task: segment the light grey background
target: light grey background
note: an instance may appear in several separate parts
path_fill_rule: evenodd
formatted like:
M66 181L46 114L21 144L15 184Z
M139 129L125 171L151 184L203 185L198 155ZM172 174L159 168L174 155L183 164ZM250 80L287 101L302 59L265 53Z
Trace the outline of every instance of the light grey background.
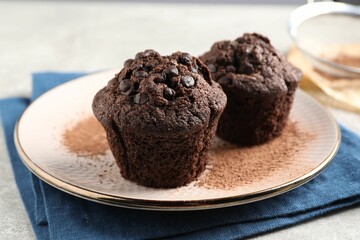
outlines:
M132 3L136 2L147 3L166 3L170 4L171 3L180 4L185 3L185 4L189 3L194 4L231 4L278 4L293 5L291 4L299 5L311 2L316 2L333 1L331 0L275 0L103 0L105 1L97 0L74 0L76 1L70 0L41 0L44 1L63 1L61 2L67 1L76 2L74 1L81 2L90 2L90 1L94 2L98 1L105 2L128 2ZM336 2L341 2L353 4L360 4L360 0L333 0ZM30 2L34 0L12 0L12 1ZM0 0L0 1L11 1L11 0Z
M0 98L11 96L28 96L31 90L30 81L32 72L41 71L91 71L116 67L120 68L124 60L147 48L153 48L164 54L170 53L176 50L188 51L195 55L199 55L208 49L213 42L224 39L233 39L245 32L257 31L270 37L275 47L284 52L292 45L287 32L287 20L290 13L296 6L263 5L177 4L144 4L101 2L52 2L0 2ZM2 129L0 127L0 239L33 239L34 236L14 181L5 145ZM279 231L261 236L257 239L360 239L360 206L340 211ZM339 122L360 133L360 115L329 108Z
M103 0L105 1L97 0L74 0L76 1L70 0L41 0L39 1L46 2L55 1L62 2L66 1L73 2L123 2L132 3L136 2L147 3L169 3L167 4L176 3L174 4L188 3L195 4L200 3L209 4L207 3L216 4L288 4L286 5L293 4L303 4L307 3L307 0ZM13 0L12 1L25 2L34 2L34 0ZM11 1L11 0L0 0L0 2L3 1Z

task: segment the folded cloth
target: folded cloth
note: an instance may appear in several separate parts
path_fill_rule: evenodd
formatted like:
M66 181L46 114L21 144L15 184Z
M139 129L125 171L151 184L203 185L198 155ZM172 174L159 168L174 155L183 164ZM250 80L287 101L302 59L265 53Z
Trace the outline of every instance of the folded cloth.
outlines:
M254 203L221 209L179 212L151 211L137 210L108 206L75 197L52 187L34 176L21 162L14 145L13 133L15 124L19 116L31 101L24 98L0 99L0 114L4 129L7 146L17 185L35 233L38 239L152 239L156 238L201 239L237 239L247 237L292 225L335 210L351 206L360 202L360 137L341 126L342 142L339 151L330 166L312 181L296 189L276 197ZM33 74L33 94L31 100L53 87L83 74L43 73Z

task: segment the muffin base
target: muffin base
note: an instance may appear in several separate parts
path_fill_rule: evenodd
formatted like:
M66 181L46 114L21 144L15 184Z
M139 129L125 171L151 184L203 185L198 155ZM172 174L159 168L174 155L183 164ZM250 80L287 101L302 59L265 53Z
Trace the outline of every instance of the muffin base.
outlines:
M228 103L220 119L217 131L217 135L224 140L243 146L250 146L264 143L281 134L289 115L294 96L293 92L277 94L272 96L258 96L247 93L241 93L237 92L233 94L228 90Z
M171 135L163 135L159 133L150 134L133 131L123 131L118 128L115 123L105 129L110 148L115 158L121 174L124 178L135 182L144 186L158 188L173 188L185 185L196 179L205 169L207 152L210 148L212 140L214 137L218 118L212 120L212 123L204 129L196 132L187 132L183 134Z

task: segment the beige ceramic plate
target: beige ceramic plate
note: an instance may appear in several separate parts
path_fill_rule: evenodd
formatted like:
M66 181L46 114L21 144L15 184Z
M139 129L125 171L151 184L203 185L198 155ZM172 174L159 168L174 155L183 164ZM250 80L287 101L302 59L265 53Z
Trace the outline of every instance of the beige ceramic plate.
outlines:
M57 87L41 96L28 107L20 118L15 131L15 140L17 149L23 161L28 168L41 179L59 189L74 195L97 202L111 205L135 208L161 210L191 210L215 208L237 205L256 201L278 195L302 185L316 176L329 164L336 153L340 142L340 131L333 117L317 102L300 90L297 91L290 119L297 122L297 127L314 136L306 146L300 149L293 158L291 163L284 166L279 166L280 171L275 170L262 177L260 182L239 182L239 185L230 189L224 189L204 187L194 182L187 186L174 189L155 189L143 187L126 180L121 177L118 170L115 166L109 167L114 161L110 152L100 160L89 159L69 154L61 144L61 135L64 128L82 116L92 114L91 105L94 94L108 82L114 75L114 71L107 71L80 78ZM105 175L103 169L107 170Z

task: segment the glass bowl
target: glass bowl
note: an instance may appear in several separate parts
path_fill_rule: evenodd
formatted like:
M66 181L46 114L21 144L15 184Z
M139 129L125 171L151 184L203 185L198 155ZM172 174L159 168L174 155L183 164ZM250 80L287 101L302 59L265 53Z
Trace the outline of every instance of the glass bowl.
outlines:
M331 2L318 2L304 5L294 10L290 16L289 23L289 33L298 48L302 51L314 68L321 71L337 77L356 78L360 78L360 7L348 4Z

